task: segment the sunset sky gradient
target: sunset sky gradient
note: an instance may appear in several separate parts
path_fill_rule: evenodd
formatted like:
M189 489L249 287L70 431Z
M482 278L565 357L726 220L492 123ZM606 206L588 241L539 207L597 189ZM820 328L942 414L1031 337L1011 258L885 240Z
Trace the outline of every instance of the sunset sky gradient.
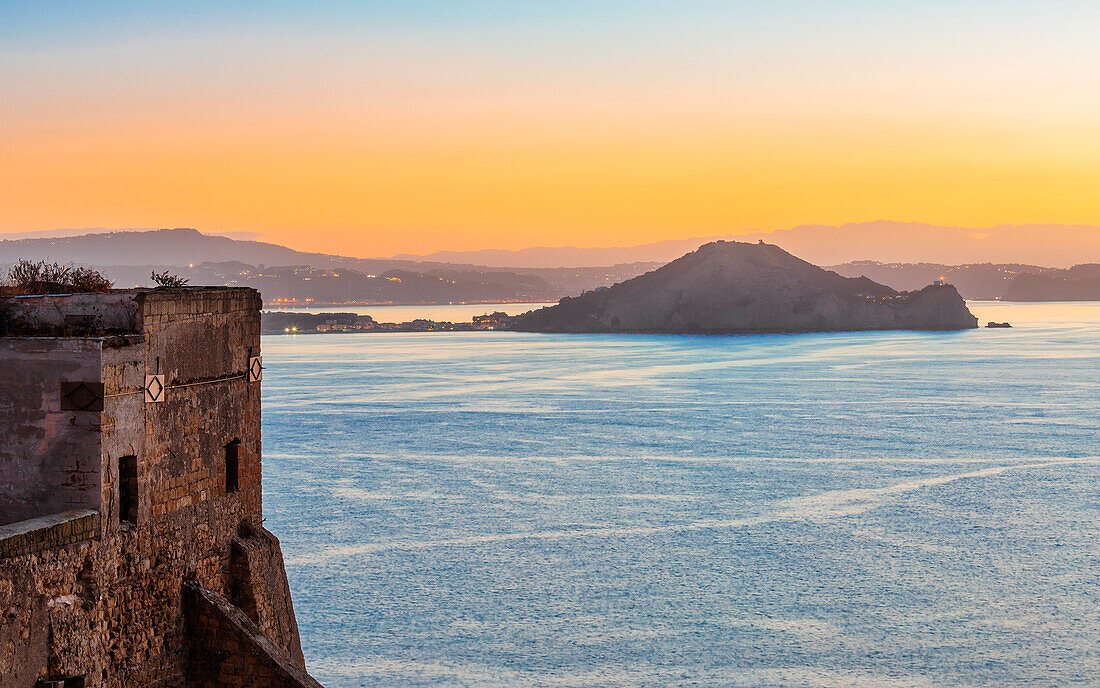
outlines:
M207 232L252 231L296 248L365 256L543 245L609 246L819 223L888 219L974 226L1014 223L1100 223L1100 2L1042 2L449 2L233 3L32 3L0 1L0 233L67 227L195 227Z

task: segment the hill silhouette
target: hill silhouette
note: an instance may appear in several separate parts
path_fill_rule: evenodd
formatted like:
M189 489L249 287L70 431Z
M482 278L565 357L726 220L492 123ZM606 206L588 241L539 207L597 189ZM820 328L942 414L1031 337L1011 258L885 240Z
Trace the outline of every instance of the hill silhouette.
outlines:
M272 243L206 234L190 228L99 232L75 236L53 236L0 241L0 267L23 259L92 266L112 278L120 286L150 286L150 272L168 270L196 284L226 284L261 288L268 303L318 304L327 303L440 303L482 301L546 301L629 278L655 266L651 264L631 264L587 268L507 270L479 265L352 257L299 251Z
M269 264L284 265L297 264L338 265L340 261L355 259L316 253L302 252L275 244L251 240L241 240L206 234L189 228L137 231L100 232L73 236L34 238L0 241L0 262L13 262L25 257L55 261L99 265L184 265L211 262L237 261L250 264ZM388 266L397 266L402 261L378 261Z
M773 245L721 241L710 243L658 269L619 284L560 301L558 305L526 313L517 318L514 329L544 332L622 332L723 333L834 331L901 329L928 330L956 330L977 327L977 322L954 287L934 284L915 292L901 293L864 277L847 278L815 266Z

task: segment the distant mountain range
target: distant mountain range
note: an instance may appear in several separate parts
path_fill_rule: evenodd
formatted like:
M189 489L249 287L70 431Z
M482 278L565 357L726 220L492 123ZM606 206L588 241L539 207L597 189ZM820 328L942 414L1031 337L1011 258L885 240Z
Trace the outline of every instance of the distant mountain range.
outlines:
M852 261L931 263L954 265L970 263L1023 263L1064 268L1084 262L1100 262L1100 227L1083 225L1009 225L986 228L965 228L885 221L838 225L805 225L779 231L705 237L614 248L531 248L514 251L492 250L433 253L419 256L400 254L395 259L473 263L501 267L544 267L604 265L631 262L668 262L706 243L718 240L750 242L764 240L817 264L837 264Z
M866 277L901 291L917 290L939 279L956 287L965 298L980 300L1042 301L1100 300L1100 264L1081 264L1068 269L1049 268L1032 265L983 263L952 266L926 263L883 263L871 261L860 261L831 266L827 268L847 277Z
M202 233L194 229L137 230L88 233L75 236L47 237L0 241L0 262L10 263L22 258L44 259L66 263L71 262L103 266L110 265L151 265L184 266L206 262L238 261L254 264L290 264L333 265L357 259L316 253L300 252L280 245L250 240L241 240ZM372 267L402 265L409 261L372 261Z
M471 251L442 251L424 255L402 254L394 255L394 259L407 260L470 263L494 267L526 268L587 267L626 263L643 262L663 264L717 238L711 237L670 240L635 246L608 248L540 247L515 250L488 249Z
M137 228L115 229L92 227L88 228L61 228L57 229L25 232L0 234L0 240L13 240L74 237L95 234L105 234L127 232L137 232L158 231L158 228ZM263 234L257 232L241 231L231 231L229 232L210 232L205 234L209 236L220 236L243 240L253 240L261 238Z
M511 250L443 251L424 255L401 254L388 258L357 258L299 251L280 245L256 240L254 233L230 232L221 235L202 233L192 229L106 231L69 229L0 236L0 260L9 262L21 252L48 255L54 260L101 264L185 264L233 260L257 264L346 265L349 260L357 262L356 267L403 266L444 263L491 268L525 268L596 267L633 263L663 264L714 240L733 240L747 242L764 240L824 266L859 261L956 265L972 263L1011 263L1065 268L1079 263L1100 263L1100 226L1078 225L1007 225L988 228L966 228L886 221L838 225L804 225L784 230L671 240L639 245L608 248L542 247Z
M54 236L0 241L0 267L24 259L88 265L104 272L120 286L151 286L150 272L167 270L190 280L192 284L229 284L259 288L268 304L371 303L430 303L552 300L601 286L608 286L658 266L650 263L604 266L600 267L509 270L478 265L406 260L360 258L299 251L272 243L208 235L190 228L104 232L72 236Z
M486 301L552 300L630 279L695 250L705 239L677 240L631 247L600 249L567 248L437 253L414 260L407 258L361 258L299 251L272 243L205 234L190 228L99 232L70 236L62 229L48 236L0 240L0 268L23 258L89 265L103 271L121 286L148 286L150 271L170 270L198 284L239 284L261 289L268 303L436 303ZM836 227L806 226L759 236L850 278L864 276L901 291L917 290L942 276L966 298L1037 300L1100 299L1095 266L1080 263L1100 263L1100 227L1028 226L972 230L880 222ZM531 267L540 263L578 264L582 267ZM901 254L901 244L907 244L909 253ZM874 259L852 260L856 256L870 256ZM907 256L905 261L890 258L896 255Z

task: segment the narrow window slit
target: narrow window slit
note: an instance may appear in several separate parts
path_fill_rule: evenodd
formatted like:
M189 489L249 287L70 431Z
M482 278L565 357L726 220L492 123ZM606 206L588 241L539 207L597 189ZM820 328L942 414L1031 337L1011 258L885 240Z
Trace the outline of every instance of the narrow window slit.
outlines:
M225 445L225 483L226 493L236 492L239 488L239 454L240 440L236 439Z
M138 502L139 498L137 462L136 456L122 456L119 460L119 517L120 521L131 523L137 523Z

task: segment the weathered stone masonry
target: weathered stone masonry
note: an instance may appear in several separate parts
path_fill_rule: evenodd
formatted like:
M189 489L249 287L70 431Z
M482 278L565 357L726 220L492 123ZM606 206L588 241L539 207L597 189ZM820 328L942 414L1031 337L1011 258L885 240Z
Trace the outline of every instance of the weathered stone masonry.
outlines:
M0 483L0 688L64 685L68 688L262 686L318 686L306 672L278 540L262 526L260 415L260 299L256 291L237 287L114 291L110 293L0 298Z

